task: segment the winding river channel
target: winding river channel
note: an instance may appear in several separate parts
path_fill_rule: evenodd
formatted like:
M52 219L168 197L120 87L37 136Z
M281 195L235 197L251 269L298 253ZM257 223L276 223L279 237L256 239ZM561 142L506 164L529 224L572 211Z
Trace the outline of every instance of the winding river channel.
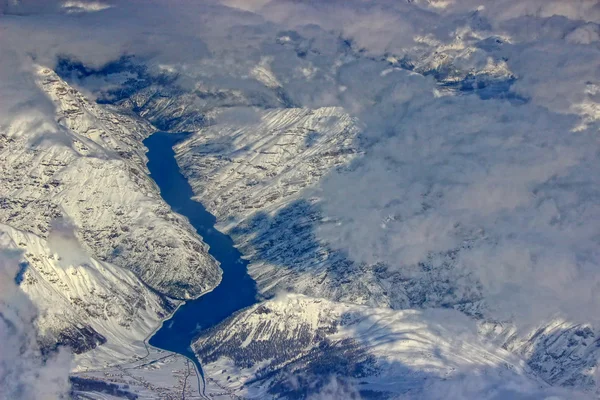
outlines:
M237 311L256 303L257 295L256 284L247 272L248 262L241 257L241 253L235 248L231 238L215 229L216 218L205 209L201 203L192 200L193 192L186 178L182 175L176 162L173 146L185 138L187 134L173 134L157 132L143 142L149 150L147 154L150 176L160 188L161 195L174 211L188 218L191 223L206 244L210 246L209 253L220 263L223 273L221 282L214 290L205 294L198 299L187 302L177 310L149 340L149 344L155 347L181 354L193 360L202 374L202 369L190 347L192 341L199 332L216 325Z

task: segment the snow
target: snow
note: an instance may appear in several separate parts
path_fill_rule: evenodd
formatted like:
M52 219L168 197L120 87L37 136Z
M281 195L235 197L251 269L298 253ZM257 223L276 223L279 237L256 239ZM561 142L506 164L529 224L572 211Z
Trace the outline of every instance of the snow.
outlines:
M75 363L77 369L94 368L99 366L120 363L146 353L143 341L154 330L166 313L164 301L142 284L138 278L131 272L107 263L100 262L94 258L80 259L78 265L62 265L61 254L51 250L47 241L38 236L15 229L5 225L0 225L0 234L10 241L12 248L24 250L23 260L28 263L21 287L30 297L41 314L36 323L45 342L50 344L58 339L62 331L74 328L88 326L105 338L107 342L76 356Z
M199 200L213 213L222 220L225 216L236 219L247 218L259 209L273 211L298 198L296 194L315 183L332 168L346 163L354 157L353 139L358 132L355 121L339 107L325 107L316 110L297 108L256 111L255 122L235 121L235 116L228 115L232 122L219 123L198 131L191 137L175 147L176 157Z
M184 218L172 212L160 196L158 189L147 175L145 151L141 141L155 130L150 125L136 117L110 107L92 103L48 69L36 68L37 83L55 106L55 119L36 120L34 115L18 115L10 125L0 127L0 181L1 221L0 230L5 246L22 251L21 261L27 264L20 287L29 297L39 313L36 323L42 348L51 351L58 345L70 347L74 353L73 371L82 371L106 368L146 357L148 352L145 340L175 308L179 302L165 297L193 298L217 284L220 274L217 264L207 253L207 248Z
M192 362L179 355L149 348L148 354L136 361L107 368L76 373L73 377L85 380L80 387L75 386L75 394L81 394L82 398L103 399L111 399L108 389L98 390L93 383L98 382L109 384L118 385L120 389L130 394L139 396L136 398L149 400L158 398L173 399L179 399L183 398L193 400L204 398L200 396L202 388L201 380Z
M169 211L147 175L142 139L158 129L195 132L191 138L177 147L177 159L197 194L251 263L249 271L266 297L285 291L312 296L304 300L280 299L264 303L281 319L251 317L243 337L219 326L215 332L240 350L214 360L214 394L248 393L262 397L288 367L305 373L340 355L326 347L321 358L302 364L295 356L308 353L316 334L360 343L359 350L346 348L354 366L376 357L387 381L368 374L363 386L397 392L403 381L420 395L468 397L490 388L490 382L514 384L533 394L540 378L553 384L598 391L597 200L598 60L598 4L594 1L505 0L500 2L440 1L225 2L244 11L200 3L172 6L160 0L143 7L127 2L93 13L98 2L72 2L56 15L59 1L36 9L34 2L7 3L3 20L0 120L0 218L5 233L31 265L23 285L43 309L46 296L61 306L37 322L43 334L86 332L83 337L98 341L105 331L110 341L77 359L86 365L126 356L128 342L136 355L143 354L140 339L170 306L146 292L146 285L174 298L192 298L219 283L219 269L185 219ZM267 354L281 342L308 340L296 354L268 357L248 368L236 360L261 345ZM158 307L139 315L133 332L125 333L118 322L128 312L124 300L130 290ZM90 75L73 73L71 86L52 72L57 55L81 61ZM415 310L441 307L459 310L468 315L466 332L451 319ZM92 290L114 297L113 316L98 310ZM130 64L132 70L101 77L107 62ZM271 366L277 379L239 386ZM382 364L388 352L408 369L396 372ZM61 291L91 300L84 311ZM425 372L433 377L432 393L419 382ZM218 371L218 363L236 373L228 380ZM117 104L99 106L81 94ZM337 310L349 311L356 319L347 320ZM66 231L55 228L57 220L65 221ZM450 388L438 379L449 374ZM31 56L45 67L32 67ZM83 11L71 17L63 11Z
M309 356L317 347L342 366L348 360L363 366L346 377L355 390L380 392L392 398L412 399L435 397L439 389L463 386L465 377L479 384L474 388L464 388L474 398L492 398L496 385L504 381L513 382L515 391L506 390L505 395L526 394L533 399L556 392L532 373L526 363L508 351L490 345L481 340L474 322L456 311L435 309L398 311L334 302L289 293L252 307L237 314L215 329L201 335L194 345L212 385L223 393L255 399L277 396L283 385L293 392L293 379L304 379L312 385L295 389L317 392L328 379L341 371L335 366L310 368L322 361ZM265 346L287 349L273 357L260 350ZM241 340L253 346L242 353L238 347ZM343 347L348 340L353 344L349 347ZM326 352L330 345L334 352ZM341 349L336 357L335 348Z

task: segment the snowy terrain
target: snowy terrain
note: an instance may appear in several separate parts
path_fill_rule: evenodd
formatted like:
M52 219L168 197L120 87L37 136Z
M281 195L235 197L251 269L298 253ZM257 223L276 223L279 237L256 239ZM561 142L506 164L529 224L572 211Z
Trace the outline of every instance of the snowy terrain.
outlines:
M95 399L132 398L149 400L158 398L167 400L186 399L195 400L200 399L201 387L201 380L195 369L194 364L189 360L176 354L163 352L150 348L147 356L137 361L106 368L76 373L72 377L74 399Z
M356 152L353 142L358 131L355 121L340 108L325 107L320 109L291 108L262 111L246 110L245 118L235 122L235 110L228 113L233 122L219 123L197 131L187 140L176 146L176 158L191 182L198 199L220 219L244 219L259 210L278 209L297 198L296 194L306 187L316 182L332 168L348 163Z
M176 307L179 301L167 298L186 298L195 297L217 285L221 275L216 263L207 253L205 246L186 220L171 211L161 198L157 188L147 175L144 151L141 141L155 129L135 117L92 103L47 68L37 68L37 82L56 107L55 119L35 125L29 122L30 116L25 115L0 131L1 186L0 230L2 249L21 251L19 285L29 296L39 313L36 323L42 354L50 354L64 345L75 355L72 367L76 370L96 369L146 357L147 349L144 341ZM181 363L184 358L173 356Z
M194 346L210 379L209 384L220 388L222 394L254 399L277 398L298 398L317 393L326 393L332 380L342 376L335 398L359 398L385 398L412 399L435 398L479 398L483 399L538 398L551 395L554 390L530 373L525 363L507 351L487 346L479 340L475 324L463 315L453 310L398 311L333 302L296 295L285 295L239 312L217 328L203 333ZM512 381L513 388L499 385L503 381Z
M148 289L134 274L113 265L82 256L74 264L69 258L76 247L72 243L68 253L51 249L52 245L38 236L1 225L0 230L5 247L23 251L24 268L20 285L38 307L40 314L37 324L42 337L42 346L50 349L62 345L70 346L77 355L76 363L79 368L94 367L122 362L146 354L144 339L175 306ZM53 237L54 242L62 239Z
M218 281L218 270L214 261L206 253L206 249L187 222L169 209L161 198L155 185L147 176L142 140L154 130L150 126L132 117L123 116L89 102L50 71L46 70L47 76L41 71L40 84L57 106L57 122L75 134L74 146L80 157L66 158L55 163L69 164L66 170L54 167L53 176L41 169L38 173L54 180L48 198L56 193L57 200L67 217L79 228L83 243L98 257L132 270L147 284L165 294L181 298L193 297L213 287ZM79 149L76 144L82 139L87 141L90 148ZM45 158L52 151L46 151Z
M318 192L310 191L302 193L302 189L309 187L327 170L350 160L356 150L351 146L336 158L320 157L320 168L314 168L309 159L314 154L328 154L331 143L343 142L348 128L343 124L310 127L312 134L319 139L309 146L298 125L306 124L302 118L286 119L280 116L311 114L320 116L325 110L268 112L255 126L215 125L202 130L176 147L179 162L201 201L212 212L219 217L222 229L233 236L251 262L249 270L265 294L270 295L282 290L341 301L395 308L448 306L465 311L479 319L494 318L486 308L480 284L472 276L460 276L464 272L455 270L453 263L456 253L448 252L436 269L420 264L421 272L394 270L383 264L372 266L353 262L341 252L334 250L314 234L321 224L332 224L320 213ZM597 335L591 326L557 320L526 330L517 330L513 323L484 322L480 328L491 341L529 360L530 367L549 382L571 386L595 387L595 372L598 358ZM458 283L467 290L450 292Z
M186 219L170 210L148 176L143 139L157 130L192 133L175 148L177 160L195 193L250 262L249 271L266 301L239 312L199 337L194 347L207 372L204 394L217 398L463 398L576 398L579 389L596 399L599 395L600 323L599 225L600 33L600 8L594 0L410 1L220 1L171 7L165 2L49 1L44 6L25 0L0 4L0 53L0 110L0 238L3 249L20 249L18 283L38 310L35 327L44 357L65 345L75 353L73 391L84 399L123 396L193 398L197 393L189 360L146 348L144 341L181 300L197 297L219 283L220 270Z
M559 319L540 322L537 326L524 329L509 322L495 323L493 314L488 310L481 284L474 277L455 267L458 249L441 255L441 260L431 260L436 266L420 263L416 269L398 270L384 264L374 265L355 263L341 251L333 249L315 233L321 226L332 225L320 209L319 191L309 189L329 170L347 164L358 152L346 135L356 135L358 129L353 121L342 118L326 118L334 109L287 109L259 114L256 122L216 124L200 130L189 139L176 146L177 158L201 202L219 218L221 229L232 235L250 261L250 271L265 295L272 295L282 290L342 301L401 309L416 307L452 307L484 320L480 330L493 342L529 360L530 366L549 382L571 386L595 388L595 373L598 357L597 336L592 326ZM332 157L322 156L331 154L332 148L341 149ZM315 138L309 143L306 138L307 131ZM319 161L316 166L312 161L316 155Z

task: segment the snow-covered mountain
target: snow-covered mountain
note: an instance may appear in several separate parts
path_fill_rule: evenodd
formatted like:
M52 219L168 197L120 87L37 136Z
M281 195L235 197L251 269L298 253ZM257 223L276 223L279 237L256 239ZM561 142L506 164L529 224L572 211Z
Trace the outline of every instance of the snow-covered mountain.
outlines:
M70 347L75 354L78 368L98 368L104 365L115 364L146 355L144 340L160 323L162 319L175 308L176 304L150 290L131 272L117 266L88 257L82 249L78 249L74 237L53 237L48 241L39 236L12 228L6 225L0 225L3 248L23 251L23 259L20 286L30 297L40 313L36 323L40 333L41 346L44 352L51 352L58 346ZM60 249L56 249L56 243L65 240Z
M219 228L232 236L250 263L249 270L264 295L271 296L282 290L331 300L400 310L404 309L441 307L459 309L481 322L480 332L497 347L508 349L526 360L539 377L549 383L575 387L595 388L598 351L594 329L574 323L552 320L524 331L510 322L498 323L489 313L480 282L473 276L454 267L460 248L438 254L431 263L421 263L406 269L391 268L384 263L370 264L353 261L348 255L332 246L318 234L319 229L339 223L322 211L319 182L333 171L355 168L350 162L361 155L361 121L348 115L342 107L302 108L261 108L279 106L277 102L263 103L260 96L243 92L238 93L237 101L230 104L219 102L197 103L206 95L188 94L179 88L173 89L159 78L161 90L172 95L146 97L147 88L134 92L135 107L129 98L117 100L120 106L137 112L144 118L167 127L195 131L190 138L176 146L176 156L184 174L189 179L198 199L217 217ZM500 68L481 73L477 79L488 82L477 87L495 87L499 96L510 87L502 85L512 79L509 72ZM458 89L460 94L475 94L487 99L486 94L450 84L451 78L439 76L439 92ZM233 96L232 90L224 90L219 98ZM388 59L376 61L386 65L398 63ZM389 69L382 69L387 77Z
M327 393L333 379L338 390L330 394L336 398L393 398L411 399L434 398L510 398L539 398L552 392L547 384L535 378L524 362L507 351L484 344L478 337L475 322L453 310L401 311L334 302L297 295L284 295L246 309L233 316L218 327L201 334L194 346L207 374L215 396L240 396L251 399L280 398L303 398L315 393ZM503 381L513 382L514 388L502 388L497 385Z
M317 203L319 197L307 195L304 190L313 186L323 176L335 168L342 168L357 155L355 140L359 130L358 122L338 107L313 109L292 108L261 111L247 110L240 120L230 115L231 122L218 123L202 129L175 147L176 157L200 202L218 218L218 226L232 236L243 252L252 262L248 268L264 294L268 296L282 290L339 300L373 304L389 304L382 288L374 279L373 273L354 264L343 255L317 240L314 230L318 224L327 222L321 218Z
M597 331L589 324L580 324L558 319L549 322L545 322L536 327L519 331L514 324L486 323L480 325L480 332L492 342L498 344L503 348L527 360L529 367L541 378L550 383L567 387L586 388L592 391L597 389L597 376L600 338Z
M423 268L419 275L389 270L386 265L370 266L352 262L349 257L318 238L316 232L321 226L337 223L321 213L319 192L314 189L320 178L335 169L346 167L357 154L356 137L360 130L358 123L339 108L277 109L255 114L255 121L217 123L196 132L192 137L176 146L176 157L200 201L218 218L221 229L234 237L246 256L252 260L250 271L265 295L272 295L281 290L355 303L400 308L447 306L459 304L464 308L466 303L476 309L480 295L475 281L470 291L452 296L447 295L450 284L444 276L450 274L451 265L445 264L434 270Z
M42 168L38 173L55 182L50 184L49 199L55 193L59 203L66 215L79 229L83 244L99 257L133 271L147 284L164 294L179 298L195 297L216 285L219 278L219 271L213 259L207 255L205 247L186 220L171 211L161 198L156 186L147 176L145 149L141 141L155 130L150 125L133 117L121 114L108 107L102 107L90 102L47 69L40 72L40 85L56 104L58 124L70 131L63 133L73 137L75 151L67 151L61 164L69 164L66 169L54 168L51 175ZM40 156L49 158L53 151L60 152L52 148ZM13 158L19 156L12 151ZM37 166L35 162L28 162L33 166ZM25 162L23 155L19 161Z
M356 152L353 143L358 131L357 122L340 108L326 107L317 109L294 108L259 110L246 109L229 111L225 110L217 118L226 120L196 131L190 138L176 146L176 158L190 181L198 199L220 219L245 219L257 211L276 210L298 198L296 194L317 181L332 168L347 164Z
M577 387L596 388L595 372L599 358L598 336L593 327L560 320L546 321L537 327L524 330L509 321L504 323L495 322L487 307L480 282L455 267L455 260L460 249L443 254L435 264L419 264L414 268L394 269L385 264L371 265L354 262L345 254L333 248L316 234L321 227L337 223L326 217L321 209L319 191L314 189L314 184L331 169L344 167L359 152L351 140L359 131L357 123L335 109L283 109L259 114L255 122L216 124L200 130L187 140L176 146L176 157L200 201L218 217L220 229L231 235L251 262L249 270L264 295L272 296L281 291L296 293L339 301L396 309L443 307L463 311L481 321L480 331L494 344L521 356L548 383ZM309 143L306 131L316 139Z
M144 341L181 300L195 298L218 285L220 269L186 219L170 210L149 178L142 140L157 130L192 133L175 148L177 161L195 194L249 261L249 271L265 301L241 311L201 335L193 346L204 366L208 385L199 396L267 398L328 398L539 398L562 393L559 386L599 393L598 266L598 159L600 30L597 4L592 1L435 1L321 2L303 1L186 3L178 8L160 0L141 7L124 2L53 2L39 11L25 0L6 3L0 50L26 65L24 77L33 61L48 67L33 67L34 87L48 101L41 110L22 102L7 112L0 101L0 239L3 247L21 250L22 269L16 279L41 313L36 322L44 354L63 344L75 351L74 394L104 399L113 395L175 398L196 396L195 371L186 359L147 348ZM13 91L0 68L0 96L20 93L22 85ZM2 56L0 67L13 65Z
M0 132L0 196L2 205L0 212L2 248L21 251L21 271L18 278L20 286L29 296L39 313L36 323L42 353L50 354L59 346L68 347L75 354L74 369L79 370L95 369L145 358L148 352L144 341L176 307L180 299L193 298L214 287L220 280L220 271L214 259L208 255L206 246L183 217L172 212L160 196L159 190L147 175L145 151L141 141L155 130L147 122L111 107L94 104L48 69L39 67L37 71L37 83L55 107L55 121L31 122L31 114L18 117Z

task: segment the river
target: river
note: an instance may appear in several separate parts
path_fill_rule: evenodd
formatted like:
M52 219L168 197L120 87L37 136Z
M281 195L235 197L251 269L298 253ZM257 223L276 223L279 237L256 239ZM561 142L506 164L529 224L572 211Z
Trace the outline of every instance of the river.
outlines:
M193 360L202 375L202 369L190 346L193 339L201 331L216 325L237 311L256 303L257 291L255 282L247 273L248 262L241 257L241 253L235 248L231 238L215 229L216 218L205 209L201 203L192 200L193 192L186 178L182 175L176 162L173 147L177 142L185 138L187 134L173 134L157 132L145 140L144 144L148 149L147 153L150 176L160 188L161 195L174 211L188 218L190 222L206 244L210 246L209 253L220 263L223 273L221 282L215 289L195 300L187 302L177 310L149 340L149 344L155 347L181 354Z

